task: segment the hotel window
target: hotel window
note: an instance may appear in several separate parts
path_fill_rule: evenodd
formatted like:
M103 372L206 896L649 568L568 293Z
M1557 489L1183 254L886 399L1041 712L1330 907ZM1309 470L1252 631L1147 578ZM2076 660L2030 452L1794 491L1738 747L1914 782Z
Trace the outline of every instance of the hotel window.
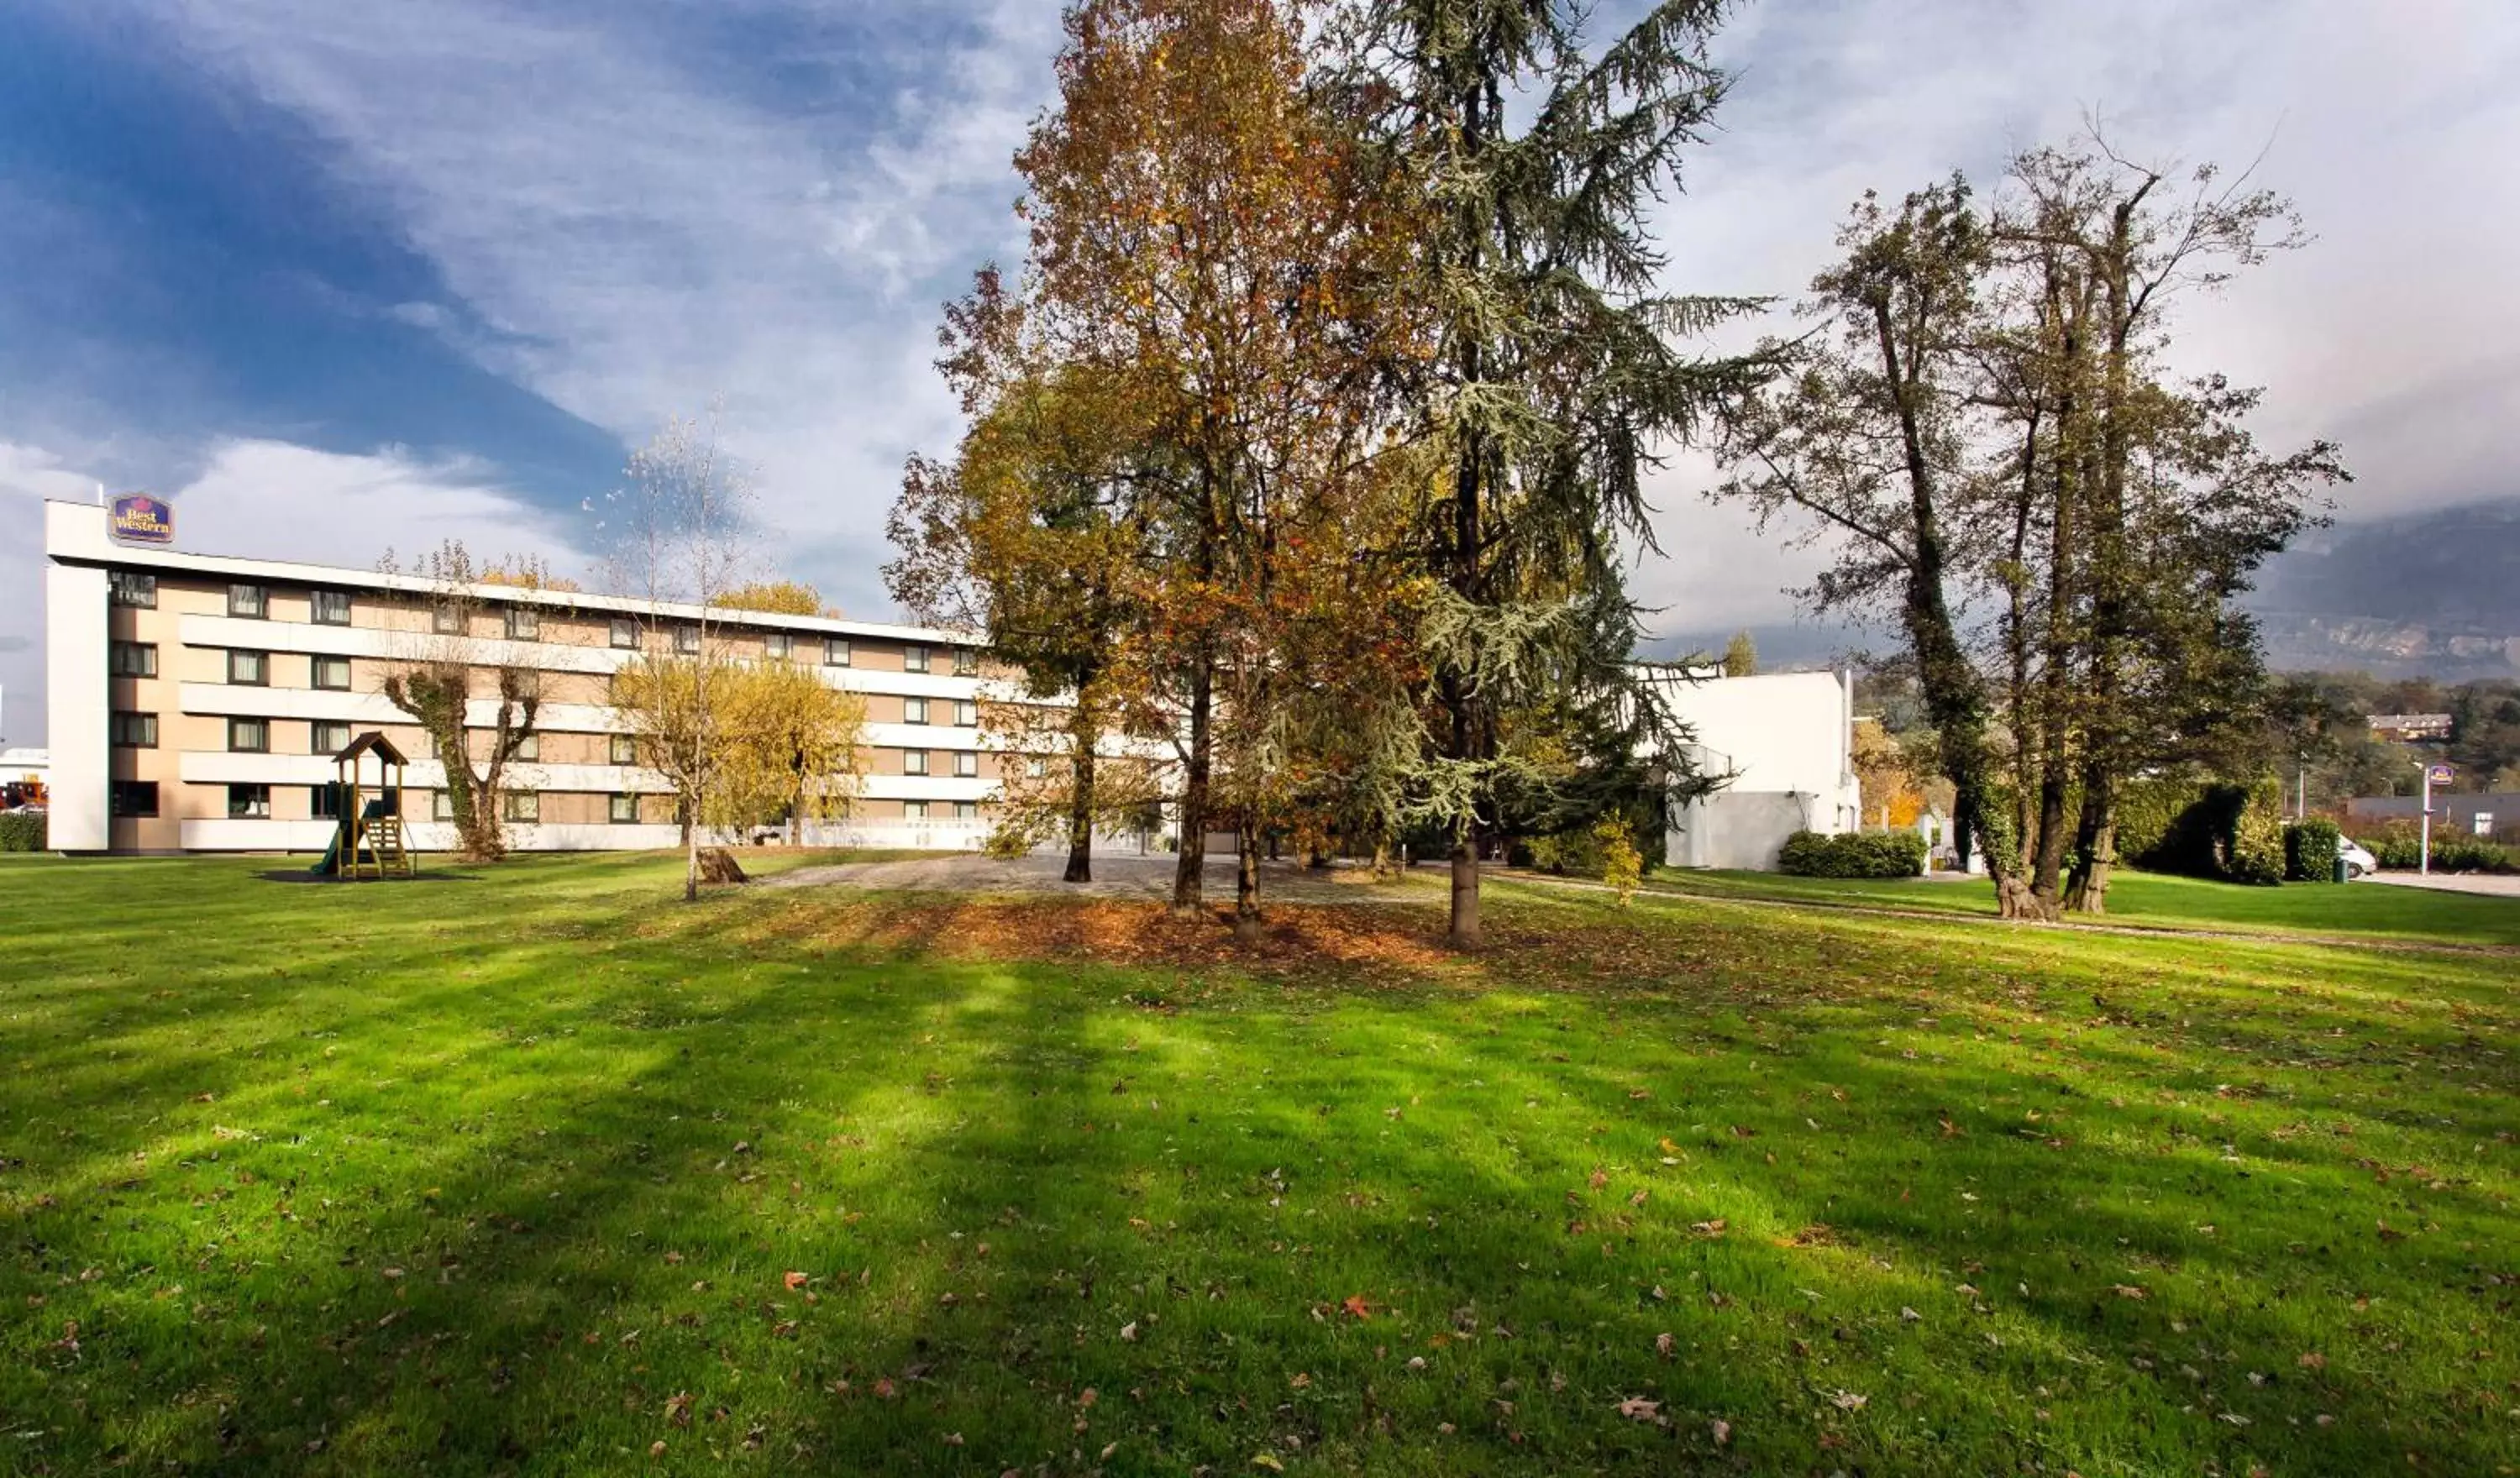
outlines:
M528 733L517 739L512 756L514 760L530 762L539 760L541 735L538 731Z
M608 798L608 821L613 824L636 824L639 820L639 800L635 793L613 793Z
M955 704L955 725L962 727L975 727L977 723L977 709L975 700L958 700Z
M614 649L635 649L641 645L638 623L633 619L625 617L614 617L609 621L610 644Z
M312 687L319 690L336 691L348 691L351 685L351 663L348 657L319 655L312 658L311 665Z
M958 647L953 649L953 671L956 676L976 676L978 669L976 649Z
M846 667L851 665L851 649L847 639L834 636L826 639L826 664L832 666Z
M2494 832L2495 813L2487 811L2479 811L2473 814L2472 823L2472 834L2481 837L2490 837Z
M683 625L676 628L674 634L674 648L677 653L688 655L698 654L701 650L701 630L696 625Z
M954 814L957 820L975 820L977 816L977 803L972 801L956 801L954 805Z
M465 624L463 608L456 603L449 601L436 603L432 607L432 628L435 633L441 635L465 635Z
M228 655L228 682L233 685L267 686L269 679L269 657L267 653L255 651L231 650Z
M228 722L228 751L243 753L269 753L269 720L255 718L231 718Z
M1031 779L1042 779L1046 774L1046 762L1041 756L1031 756L1025 760L1025 776Z
M351 598L347 592L333 590L317 590L311 593L311 616L314 623L342 626L351 625Z
M431 819L438 822L450 822L454 820L454 810L450 792L443 789L431 791Z
M109 573L111 604L119 606L146 608L155 608L157 605L157 577L153 574L134 571L115 570Z
M904 672L925 673L930 670L930 649L924 645L911 645L904 648Z
M509 640L526 642L539 641L539 611L535 607L511 605L505 610L506 635Z
M929 753L923 750L904 750L903 755L903 775L908 776L925 776L929 774Z
M227 612L231 617L262 619L267 617L268 602L268 588L259 585L248 584L231 584L228 589Z
M136 678L155 678L158 674L158 649L154 644L114 641L110 646L110 671L112 676Z
M924 725L929 722L928 711L928 700L922 697L912 697L904 699L904 724Z
M792 652L792 637L786 633L769 633L764 636L765 656L772 659L785 660L790 657Z
M314 820L338 821L338 806L339 792L328 784L309 787L309 817Z
M120 711L111 714L110 729L112 746L118 747L153 748L158 746L158 716L153 713Z
M329 721L313 723L310 729L310 753L318 755L333 755L347 747L352 738L351 726L347 722Z
M232 784L227 786L227 816L232 819L267 819L270 815L270 788L267 784Z
M113 781L110 783L110 814L116 818L156 818L158 814L158 784L154 782Z
M929 817L928 803L922 800L913 800L904 802L904 816L906 820L917 821L924 821Z
M531 791L512 791L503 793L502 802L503 820L512 823L533 824L539 821L539 793Z
M977 778L977 753L970 751L957 751L954 758L954 773L957 778Z
M637 764L636 738L630 735L616 734L609 737L609 763L616 766L630 766Z

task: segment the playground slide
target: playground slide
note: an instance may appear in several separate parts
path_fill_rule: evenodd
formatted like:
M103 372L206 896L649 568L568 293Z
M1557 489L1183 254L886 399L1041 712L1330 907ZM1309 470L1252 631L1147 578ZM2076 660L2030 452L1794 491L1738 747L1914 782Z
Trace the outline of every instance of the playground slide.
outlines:
M319 860L310 870L311 873L318 876L334 876L339 873L340 828L337 827L330 842Z

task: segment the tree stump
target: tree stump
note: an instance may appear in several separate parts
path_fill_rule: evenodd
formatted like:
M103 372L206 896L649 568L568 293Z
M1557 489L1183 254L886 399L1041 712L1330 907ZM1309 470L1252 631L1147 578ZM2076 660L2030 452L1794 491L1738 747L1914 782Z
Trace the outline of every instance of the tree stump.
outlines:
M730 850L720 847L706 847L699 850L698 855L699 877L704 884L741 884L749 880Z

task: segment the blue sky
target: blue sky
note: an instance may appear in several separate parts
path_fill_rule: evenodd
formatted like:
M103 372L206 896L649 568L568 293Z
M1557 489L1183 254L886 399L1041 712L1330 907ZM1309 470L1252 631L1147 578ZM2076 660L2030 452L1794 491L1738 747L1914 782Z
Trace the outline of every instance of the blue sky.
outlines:
M929 369L936 308L982 261L1018 255L1010 155L1050 90L1058 13L1044 0L0 0L0 517L31 533L35 498L139 486L177 497L187 547L356 562L458 533L481 547L583 553L599 497L660 419L724 396L729 440L758 465L784 565L858 615L883 616L881 521L906 452L951 446L954 409ZM2103 7L2015 0L1775 0L1741 9L1719 49L1741 72L1719 137L1662 218L1676 282L1700 290L1792 294L1820 263L1844 205L1868 185L1898 192L1956 166L1990 171L2012 147L2068 133L2092 107L2147 156L2242 160L2267 148L2264 178L2298 197L2321 242L2194 315L2192 353L2275 389L2271 434L2339 436L2361 476L2346 511L2381 512L2510 493L2498 432L2520 417L2520 320L2500 258L2520 214L2520 114L2505 82L2520 58L2520 14L2502 0L2126 0ZM1705 469L1683 455L1660 480L1669 557L1638 573L1675 631L1781 619L1798 565L1697 499ZM0 667L13 743L38 739L41 631L32 551L0 539Z

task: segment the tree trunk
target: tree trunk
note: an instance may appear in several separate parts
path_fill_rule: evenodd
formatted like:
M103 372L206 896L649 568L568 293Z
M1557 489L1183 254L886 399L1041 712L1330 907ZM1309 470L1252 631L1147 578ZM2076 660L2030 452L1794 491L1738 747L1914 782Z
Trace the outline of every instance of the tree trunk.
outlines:
M1069 820L1069 851L1062 880L1069 883L1086 883L1092 880L1091 862L1096 766L1095 749L1080 737L1072 754L1071 802Z
M1210 787L1212 674L1202 662L1192 679L1190 748L1181 808L1181 837L1170 912L1177 918L1195 917L1203 908L1203 876L1205 834Z
M1477 951L1483 944L1480 916L1480 893L1476 835L1472 829L1464 829L1456 841L1451 858L1451 912L1447 942L1457 950Z
M1234 929L1237 939L1245 943L1255 942L1260 938L1262 921L1259 901L1259 848L1261 841L1252 824L1246 819L1238 825L1238 863L1237 895Z
M698 829L696 825L687 825L685 831L687 860L686 902L698 901L700 872Z

